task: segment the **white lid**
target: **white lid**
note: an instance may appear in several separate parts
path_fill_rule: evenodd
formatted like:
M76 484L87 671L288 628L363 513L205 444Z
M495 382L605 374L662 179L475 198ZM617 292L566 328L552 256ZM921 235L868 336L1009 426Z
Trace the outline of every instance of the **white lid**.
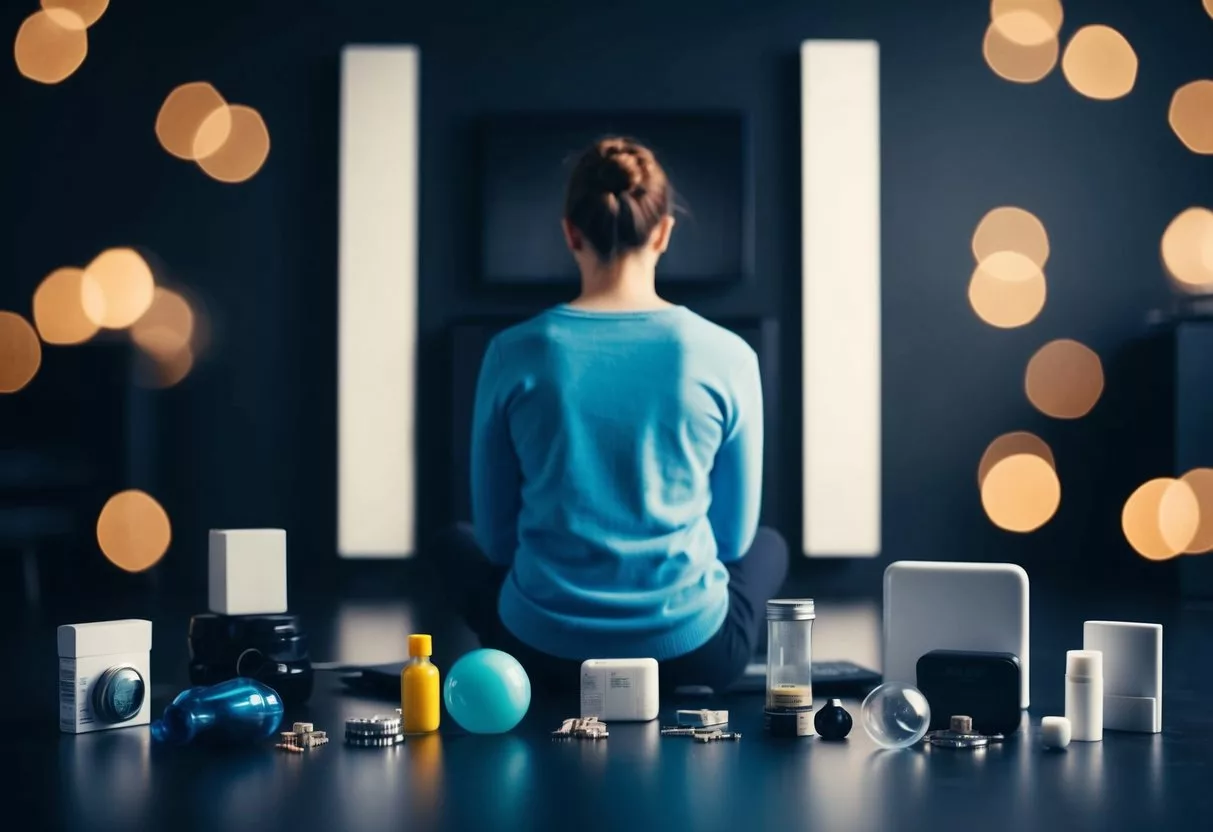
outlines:
M1102 677L1103 656L1101 651L1089 650L1069 650L1066 655L1066 676L1076 678L1097 678Z

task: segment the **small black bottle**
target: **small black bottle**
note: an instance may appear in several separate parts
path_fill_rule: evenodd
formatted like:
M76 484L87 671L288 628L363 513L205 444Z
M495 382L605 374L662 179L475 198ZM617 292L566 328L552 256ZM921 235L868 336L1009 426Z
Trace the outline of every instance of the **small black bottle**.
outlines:
M835 741L845 739L853 727L853 721L851 716L842 706L840 699L830 699L827 704L814 716L814 726L821 739L829 741Z

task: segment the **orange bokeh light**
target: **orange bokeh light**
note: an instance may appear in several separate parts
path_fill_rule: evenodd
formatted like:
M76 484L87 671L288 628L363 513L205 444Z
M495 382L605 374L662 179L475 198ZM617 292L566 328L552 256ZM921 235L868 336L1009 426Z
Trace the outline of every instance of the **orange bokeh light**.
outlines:
M1138 59L1132 47L1122 34L1106 25L1091 25L1079 29L1070 40L1062 58L1062 71L1069 84L1079 93L1095 100L1114 100L1127 95L1134 87L1138 71Z
M0 311L0 393L15 393L26 387L38 372L42 361L41 343L34 327L21 316L10 311Z
M997 463L1010 456L1028 454L1040 457L1051 467L1056 468L1052 450L1046 442L1037 435L1024 431L1015 431L998 437L990 443L982 456L978 466L978 485L980 490L988 473Z
M33 315L35 324L43 341L49 344L64 345L75 345L89 340L98 332L99 326L91 320L86 313L84 303L84 270L77 268L59 268L46 277L35 292L33 300ZM104 297L96 286L90 284L95 295L89 300L94 309L104 309Z
M266 161L270 150L270 139L268 129L260 114L252 108L242 105L233 105L211 113L198 129L195 141L195 151L214 143L214 137L221 132L221 124L225 119L230 120L230 132L219 148L206 156L197 156L197 163L207 174L218 181L228 183L240 183L250 179L258 173Z
M106 503L99 516L96 529L98 544L106 558L123 570L130 572L140 572L150 568L160 561L169 548L172 537L171 524L167 513L155 499L143 491L129 490L114 495Z
M1044 307L1047 291L1045 276L1041 269L1026 256L1017 252L999 251L985 258L976 268L970 281L968 294L971 306L982 321L999 328L1014 328L1026 325L1035 319Z
M1135 551L1147 559L1157 561L1170 559L1182 553L1196 537L1200 524L1200 504L1193 488L1186 482L1170 478L1156 478L1145 483L1133 492L1126 502L1122 512L1122 529L1126 539Z
M229 138L232 126L230 112L223 97L213 85L205 82L190 82L177 87L168 94L156 118L155 132L163 148L172 155L183 160L194 161L217 152ZM206 135L202 136L202 128L205 123L207 127Z
M1161 242L1161 255L1165 268L1181 290L1196 293L1201 293L1213 290L1213 211L1202 207L1192 207L1183 211L1173 219L1164 232Z
M988 28L983 43L983 54L988 65L997 75L1005 80L1022 84L1035 83L1049 75L1057 64L1060 47L1058 39L1055 35L1040 43L1027 45L1014 42L1003 33L998 23L992 22Z
M57 9L53 11L39 11L28 17L19 28L14 44L14 56L19 72L28 79L48 85L60 83L75 73L83 63L88 53L88 35L83 20L71 10Z
M82 300L85 313L90 321L105 329L124 329L135 323L150 307L154 298L155 283L152 271L142 256L132 248L113 248L100 253L84 270Z
M1025 391L1029 400L1040 412L1058 419L1076 419L1087 415L1101 397L1104 387L1104 376L1101 362L1097 354L1087 346L1070 339L1058 339L1045 344L1030 359L1025 374Z
M1021 533L1032 532L1044 525L1055 515L1060 503L1060 483L1053 467L1036 454L1014 454L1003 459L992 466L982 483L981 496L983 507L992 523L1004 530Z
M1177 138L1192 152L1204 155L1213 154L1213 80L1197 80L1184 85L1173 94L1168 113L1168 121Z
M108 9L109 0L42 0L41 6L59 22L63 25L78 25L82 28L88 28L96 24Z

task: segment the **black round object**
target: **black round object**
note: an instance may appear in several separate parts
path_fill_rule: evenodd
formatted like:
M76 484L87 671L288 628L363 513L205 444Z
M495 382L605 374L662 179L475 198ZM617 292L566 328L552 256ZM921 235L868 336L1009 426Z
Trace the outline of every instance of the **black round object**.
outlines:
M193 616L189 627L190 681L192 685L207 686L238 677L252 678L274 688L286 705L303 704L310 698L314 683L314 673L310 661L308 637L297 615L277 614L230 616L207 613Z
M839 699L831 699L814 717L814 726L821 739L833 741L841 740L847 737L853 726L852 716L843 708Z
M134 718L142 708L146 692L146 686L143 678L136 668L128 665L112 667L103 672L98 678L93 689L93 707L95 715L100 722L111 724L121 723Z

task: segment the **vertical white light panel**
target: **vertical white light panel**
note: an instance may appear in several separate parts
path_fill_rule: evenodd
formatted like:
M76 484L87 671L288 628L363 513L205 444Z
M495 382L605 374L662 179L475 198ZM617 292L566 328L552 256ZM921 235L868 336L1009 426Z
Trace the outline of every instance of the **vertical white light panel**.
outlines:
M881 405L879 48L873 41L805 41L801 48L802 166L803 532L805 553L812 557L871 557L879 554L881 542Z
M412 46L357 46L343 50L340 106L338 360L338 553L347 558L407 557L414 551L416 510L415 404L417 355L419 50Z

